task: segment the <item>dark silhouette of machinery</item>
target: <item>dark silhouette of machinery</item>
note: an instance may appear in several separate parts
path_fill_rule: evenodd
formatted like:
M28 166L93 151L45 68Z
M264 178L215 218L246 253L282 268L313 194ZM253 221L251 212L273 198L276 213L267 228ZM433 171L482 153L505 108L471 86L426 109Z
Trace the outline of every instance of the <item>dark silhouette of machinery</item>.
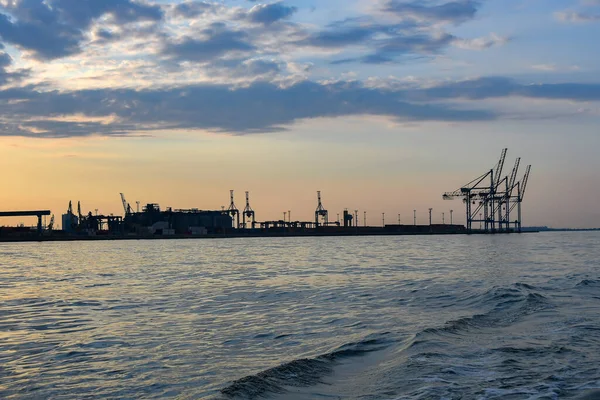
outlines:
M232 220L235 216L237 222L235 228L240 228L240 213L234 203L234 190L230 190L230 205L228 209L226 211L232 218Z
M444 200L452 200L458 197L462 198L466 208L466 225L467 231L472 231L472 222L479 222L483 231L488 232L511 232L511 224L515 231L521 232L522 220L521 204L523 200L531 168L531 164L527 166L523 178L517 183L516 179L521 159L517 158L510 176L501 178L507 152L506 148L502 150L500 159L495 167L455 191L442 194ZM511 222L511 212L517 207L517 218Z
M322 225L327 226L328 224L328 211L323 207L321 199L321 192L317 190L318 200L318 204L317 208L315 212L315 227L319 228L320 223L321 225L320 220L322 221Z
M250 219L251 217L251 228L254 229L256 224L255 219L255 213L253 209L251 207L249 201L249 193L250 192L246 191L246 204L245 209L244 209L242 214L243 228L246 229L247 227L246 222L246 218Z

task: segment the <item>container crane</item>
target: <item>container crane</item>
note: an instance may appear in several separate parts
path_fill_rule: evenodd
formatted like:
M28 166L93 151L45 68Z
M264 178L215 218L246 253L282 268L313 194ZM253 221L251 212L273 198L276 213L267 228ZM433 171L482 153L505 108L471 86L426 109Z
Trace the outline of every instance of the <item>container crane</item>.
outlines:
M472 222L485 222L485 231L495 232L497 228L501 231L505 228L506 232L510 230L510 211L522 201L523 184L528 177L528 172L521 183L515 183L521 158L516 159L514 168L510 176L501 177L505 162L507 151L506 147L502 152L499 160L495 167L457 190L443 194L443 200L451 200L461 196L466 207L466 218L467 230L472 231ZM513 192L515 188L522 193L514 197ZM519 226L519 222L515 221L515 226ZM518 221L521 219L519 215Z
M327 226L328 224L328 212L323 206L321 200L321 192L317 190L318 200L318 204L317 208L315 212L315 227L319 228L319 217L321 217L323 221L323 225Z
M251 218L251 224L253 230L255 227L255 213L253 209L251 207L249 201L249 193L250 192L246 191L246 206L242 213L243 223L243 227L245 230L246 226L246 217Z
M228 209L226 211L233 219L234 215L237 219L237 223L236 228L239 229L240 227L240 215L239 211L235 205L234 202L234 190L230 190L230 205Z

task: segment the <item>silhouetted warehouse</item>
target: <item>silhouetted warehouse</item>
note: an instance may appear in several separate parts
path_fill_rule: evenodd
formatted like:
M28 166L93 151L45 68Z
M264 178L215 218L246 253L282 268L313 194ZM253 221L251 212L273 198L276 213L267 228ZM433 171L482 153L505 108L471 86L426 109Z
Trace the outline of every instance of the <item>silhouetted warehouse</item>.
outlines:
M169 208L161 212L159 204L148 204L144 207L142 212L128 214L125 218L125 223L127 231L132 232L139 232L145 229L150 229L150 233L163 233L167 230L172 231L176 234L197 233L202 233L204 227L206 233L218 233L232 229L233 223L232 218L221 211L208 211L195 209L185 210L173 210Z

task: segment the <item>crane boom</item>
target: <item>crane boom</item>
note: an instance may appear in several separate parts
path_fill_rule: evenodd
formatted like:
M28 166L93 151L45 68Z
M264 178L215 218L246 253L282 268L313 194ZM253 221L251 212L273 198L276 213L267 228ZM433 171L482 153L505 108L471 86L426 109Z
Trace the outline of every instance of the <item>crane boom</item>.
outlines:
M500 159L497 165L494 177L494 190L496 190L500 182L500 176L501 176L507 152L507 148L503 148Z
M521 158L519 157L515 160L515 164L510 177L508 189L509 191L509 196L512 191L515 185L516 177L517 176Z
M522 181L522 184L520 196L520 201L522 201L523 200L526 189L529 176L530 175L531 165L528 165L526 169L526 171Z
M129 210L128 203L126 201L125 197L123 193L120 193L120 195L122 202L124 210L125 215L127 215L129 214Z

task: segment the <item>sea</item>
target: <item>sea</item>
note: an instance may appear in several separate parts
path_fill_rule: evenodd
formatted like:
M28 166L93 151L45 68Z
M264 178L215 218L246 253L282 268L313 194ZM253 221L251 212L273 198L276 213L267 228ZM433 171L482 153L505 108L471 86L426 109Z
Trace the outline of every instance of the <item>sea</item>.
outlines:
M266 238L20 243L0 243L0 399L512 399L600 399L600 232L550 232L528 234Z

